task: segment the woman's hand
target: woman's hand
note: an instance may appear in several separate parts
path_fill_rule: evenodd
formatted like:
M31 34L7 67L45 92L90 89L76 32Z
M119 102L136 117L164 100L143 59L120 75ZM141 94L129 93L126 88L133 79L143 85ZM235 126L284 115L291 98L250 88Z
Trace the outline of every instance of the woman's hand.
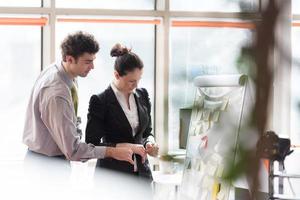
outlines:
M139 144L125 143L119 143L115 146L118 147L126 147L130 148L133 152L135 154L136 154L140 155L142 159L142 163L144 163L146 159L147 154L145 149L143 145Z
M131 148L125 147L107 147L105 157L110 157L118 160L125 161L126 161L133 165L134 163L133 159L132 161L133 150L132 152Z
M146 145L146 154L147 152L150 156L157 157L159 149L158 145L155 143L148 142Z

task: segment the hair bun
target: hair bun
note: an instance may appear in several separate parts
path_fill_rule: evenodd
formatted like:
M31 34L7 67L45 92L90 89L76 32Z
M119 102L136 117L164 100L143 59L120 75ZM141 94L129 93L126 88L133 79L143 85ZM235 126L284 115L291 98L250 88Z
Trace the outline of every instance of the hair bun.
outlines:
M111 50L110 54L112 57L116 57L121 56L128 53L130 50L126 47L124 47L120 44L118 43L114 45Z

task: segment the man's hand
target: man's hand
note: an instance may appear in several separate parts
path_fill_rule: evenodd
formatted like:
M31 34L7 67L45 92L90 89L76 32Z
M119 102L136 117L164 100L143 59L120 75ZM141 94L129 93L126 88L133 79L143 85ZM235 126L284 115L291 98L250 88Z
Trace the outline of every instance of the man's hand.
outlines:
M146 159L147 154L145 148L144 149L143 145L139 144L125 143L119 143L115 146L120 147L126 147L130 148L133 152L135 154L136 154L140 155L142 159L142 163L144 163Z
M146 145L146 154L147 152L150 156L157 157L159 148L157 144L155 143L148 142Z
M132 152L131 148L125 147L107 147L105 157L110 157L118 160L125 161L126 161L132 164L133 166L134 162L132 159L133 151Z

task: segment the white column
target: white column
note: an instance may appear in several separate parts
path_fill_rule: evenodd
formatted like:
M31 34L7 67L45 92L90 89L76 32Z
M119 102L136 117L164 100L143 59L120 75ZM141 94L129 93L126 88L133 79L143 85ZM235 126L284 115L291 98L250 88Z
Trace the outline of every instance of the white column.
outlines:
M169 99L168 95L169 83L169 35L170 26L169 7L169 0L163 0L161 1L157 0L157 10L164 10L163 20L161 24L157 26L156 35L156 72L155 89L156 87L155 94L155 132L158 143L160 147L160 153L163 154L168 152L168 142L169 138L168 127L168 108L169 102L168 104Z
M277 0L278 5L282 8L281 15L279 16L275 34L277 47L275 47L274 54L274 72L273 109L272 117L273 121L273 128L276 133L280 135L285 135L290 136L290 131L291 91L291 53L291 21L292 17L291 12L291 0L284 0L286 1Z
M43 68L52 63L55 61L55 35L56 19L55 4L55 0L44 0L43 2L45 7L49 7L50 9L50 11L48 15L48 24L42 28L42 68Z

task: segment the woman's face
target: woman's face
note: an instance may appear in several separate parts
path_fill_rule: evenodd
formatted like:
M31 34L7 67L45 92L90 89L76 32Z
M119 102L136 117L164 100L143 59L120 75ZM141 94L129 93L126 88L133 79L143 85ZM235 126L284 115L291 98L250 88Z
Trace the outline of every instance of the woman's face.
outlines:
M118 72L115 71L115 76L117 81L116 82L118 89L119 89L123 92L127 93L131 93L135 88L137 88L139 82L142 76L143 70L137 68L133 70L135 71L129 72L123 76L119 76Z

